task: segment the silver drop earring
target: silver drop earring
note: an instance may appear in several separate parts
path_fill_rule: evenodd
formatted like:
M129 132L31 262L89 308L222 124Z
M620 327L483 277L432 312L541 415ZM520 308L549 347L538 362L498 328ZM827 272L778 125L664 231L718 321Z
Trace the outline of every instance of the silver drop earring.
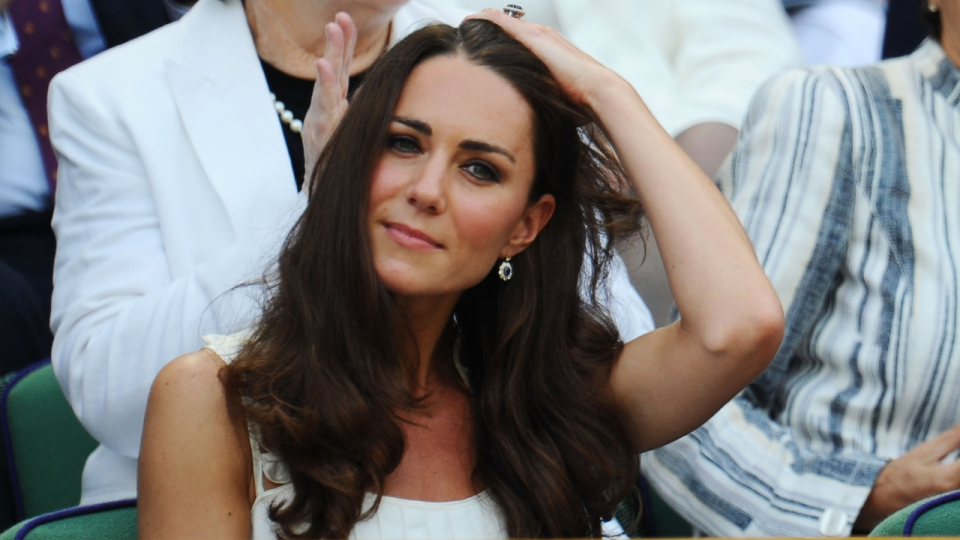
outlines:
M935 4L931 3L927 3L927 10L932 13L934 13L938 12L938 8Z
M501 264L499 267L499 276L501 280L505 281L509 281L512 277L513 273L513 269L510 261L510 257L507 257Z

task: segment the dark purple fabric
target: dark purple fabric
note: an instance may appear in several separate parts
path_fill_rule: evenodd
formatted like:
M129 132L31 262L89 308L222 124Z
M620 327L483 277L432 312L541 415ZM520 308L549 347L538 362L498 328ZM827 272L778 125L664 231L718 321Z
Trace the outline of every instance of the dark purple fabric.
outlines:
M912 536L914 526L921 516L928 511L941 505L956 501L960 501L960 491L956 491L936 498L923 504L914 510L908 517L904 526L904 536Z
M23 526L17 533L14 540L24 540L27 534L36 528L45 524L64 519L84 515L100 512L132 507L136 507L137 499L126 499L117 501L85 506L80 506L57 511L42 515L32 519Z
M81 61L81 56L73 40L60 0L14 0L7 10L19 40L19 50L7 60L13 71L21 98L28 113L39 145L52 195L55 191L57 164L49 138L47 114L47 96L50 80L56 74Z
M8 400L11 389L15 387L17 383L31 373L49 364L51 359L46 359L30 365L22 369L9 381L0 397L0 426L2 430L10 478L18 521L25 519L25 513L11 437L10 427L8 419Z

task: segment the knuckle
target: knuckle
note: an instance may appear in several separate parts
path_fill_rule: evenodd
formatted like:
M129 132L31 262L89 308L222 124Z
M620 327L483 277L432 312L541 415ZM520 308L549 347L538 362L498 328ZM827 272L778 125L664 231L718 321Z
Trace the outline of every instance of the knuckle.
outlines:
M954 490L957 483L956 474L945 474L946 471L937 471L934 475L934 486L939 494L940 493Z
M546 37L547 36L546 29L540 25L530 24L525 30L525 32L529 37L534 39Z

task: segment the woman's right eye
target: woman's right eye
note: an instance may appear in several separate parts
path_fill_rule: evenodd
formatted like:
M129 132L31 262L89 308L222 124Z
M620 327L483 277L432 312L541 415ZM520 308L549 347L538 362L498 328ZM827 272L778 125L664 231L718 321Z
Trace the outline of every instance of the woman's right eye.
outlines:
M413 153L420 153L420 147L416 140L408 136L391 136L388 141L388 146L397 152L410 154Z

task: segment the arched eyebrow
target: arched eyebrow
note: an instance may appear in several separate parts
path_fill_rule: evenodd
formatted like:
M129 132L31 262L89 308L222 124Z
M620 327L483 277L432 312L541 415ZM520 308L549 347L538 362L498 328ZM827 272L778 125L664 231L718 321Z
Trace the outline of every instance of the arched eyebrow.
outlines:
M516 163L516 160L510 152L500 147L479 141L469 140L465 140L459 144L459 147L466 150L483 152L496 153L503 155L511 161L511 163Z
M432 128L424 122L410 118L402 117L394 117L393 121L402 124L423 134L428 136L432 136Z
M501 154L511 161L511 163L516 163L516 159L510 152L505 149L485 142L473 140L465 140L459 144L459 147L466 150ZM432 136L432 129L429 124L418 120L406 117L394 117L393 121L399 123L427 136Z

